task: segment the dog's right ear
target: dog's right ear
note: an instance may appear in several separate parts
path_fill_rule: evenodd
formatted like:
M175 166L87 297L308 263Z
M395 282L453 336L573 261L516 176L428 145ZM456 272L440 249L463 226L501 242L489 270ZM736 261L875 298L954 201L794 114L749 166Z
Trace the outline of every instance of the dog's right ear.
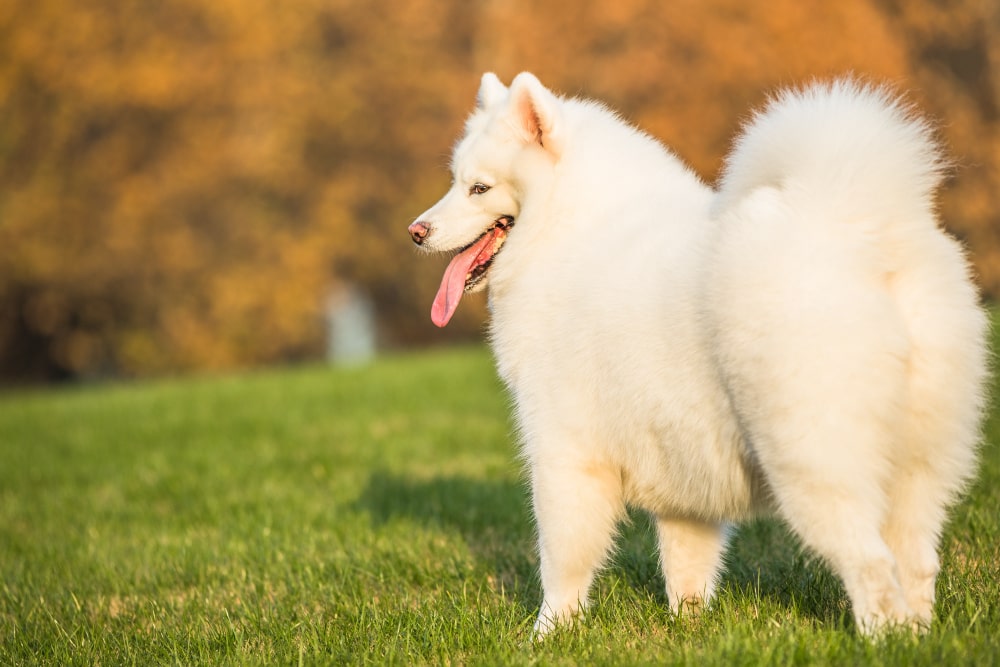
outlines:
M539 82L534 75L523 71L512 82L509 95L514 127L520 132L522 139L529 143L536 143L557 157L562 150L561 123L561 108L559 99Z
M482 75L480 88L477 97L477 105L479 109L484 110L499 103L507 97L508 89L493 72L488 72Z

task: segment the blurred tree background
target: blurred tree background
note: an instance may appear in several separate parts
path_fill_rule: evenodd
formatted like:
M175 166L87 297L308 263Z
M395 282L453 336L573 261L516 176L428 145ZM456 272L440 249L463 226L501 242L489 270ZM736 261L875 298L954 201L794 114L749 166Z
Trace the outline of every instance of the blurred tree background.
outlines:
M447 258L429 259L414 252L404 228L449 186L448 154L474 101L481 71L493 70L506 80L529 69L557 92L601 98L674 149L711 183L741 119L775 87L846 72L894 84L941 124L941 134L958 165L940 203L948 228L968 244L985 294L1000 296L1000 7L994 0L773 0L762 4L735 0L584 0L577 3L519 0L288 0L5 0L0 6L0 380L170 373L320 358L325 348L324 304L337 285L352 284L374 299L380 344L389 347L475 337L482 327L483 299L469 300L444 332L430 324L429 307Z

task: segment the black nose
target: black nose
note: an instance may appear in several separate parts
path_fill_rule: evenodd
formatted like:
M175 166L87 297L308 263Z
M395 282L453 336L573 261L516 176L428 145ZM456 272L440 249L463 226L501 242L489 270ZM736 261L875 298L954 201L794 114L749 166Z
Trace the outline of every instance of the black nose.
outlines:
M424 222L418 221L411 224L408 228L411 237L414 243L421 245L430 233L430 226Z

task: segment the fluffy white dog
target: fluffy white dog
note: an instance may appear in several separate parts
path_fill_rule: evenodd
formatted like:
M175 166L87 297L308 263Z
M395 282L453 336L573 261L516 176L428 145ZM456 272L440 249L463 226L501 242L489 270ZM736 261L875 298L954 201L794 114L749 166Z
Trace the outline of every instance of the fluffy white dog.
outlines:
M455 251L431 310L435 324L446 325L464 292L489 286L490 336L499 372L512 393L532 483L544 598L535 630L542 633L581 610L627 504L654 515L670 606L697 605L711 599L731 523L775 512L843 579L858 625L868 633L888 625L923 626L931 622L940 535L947 508L974 473L986 368L985 319L961 247L938 226L933 201L942 163L928 126L884 90L844 80L781 93L744 128L714 192L654 139L634 129L597 103L557 96L526 72L506 87L492 74L484 74L476 108L453 155L453 187L409 227L410 235L426 251Z

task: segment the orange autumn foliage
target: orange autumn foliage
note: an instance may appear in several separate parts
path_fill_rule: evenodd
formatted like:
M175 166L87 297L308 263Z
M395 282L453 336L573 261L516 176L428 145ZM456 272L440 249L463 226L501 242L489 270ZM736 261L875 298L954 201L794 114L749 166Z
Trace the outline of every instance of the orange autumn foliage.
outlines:
M941 134L958 165L941 202L947 226L969 244L984 291L1000 296L1000 123L1000 12L990 3L960 0L944 10L931 0L852 0L843 3L717 0L579 2L416 0L406 3L303 0L292 4L242 0L140 2L9 0L0 7L0 377L57 377L102 374L141 375L317 358L324 348L323 304L330 290L344 281L359 285L375 299L383 345L464 339L480 332L483 300L466 304L446 331L434 330L427 314L445 259L430 260L413 253L404 227L448 186L447 156L473 100L481 71L492 70L508 80L520 70L532 70L557 91L600 98L667 144L711 182L740 121L777 86L847 72L894 84L941 124Z

